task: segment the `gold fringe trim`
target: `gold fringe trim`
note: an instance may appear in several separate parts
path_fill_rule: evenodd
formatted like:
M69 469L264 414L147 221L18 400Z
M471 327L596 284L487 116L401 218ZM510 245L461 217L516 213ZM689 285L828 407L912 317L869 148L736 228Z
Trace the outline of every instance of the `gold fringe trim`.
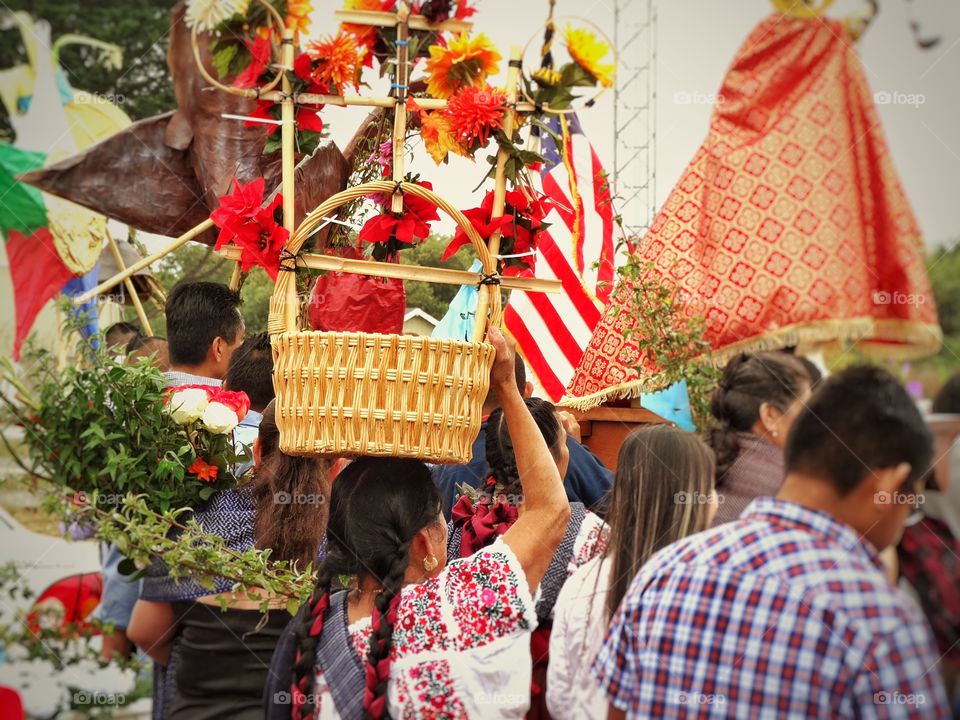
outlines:
M796 345L819 345L855 342L863 353L870 356L891 358L895 360L912 360L936 354L942 345L942 332L940 326L905 320L877 320L873 318L856 318L845 320L835 320L801 323L770 331L744 341L732 344L710 353L710 362L719 367L738 353L777 350ZM580 411L585 411L609 401L638 398L643 394L664 389L664 384L654 377L636 379L584 396L564 395L558 405Z

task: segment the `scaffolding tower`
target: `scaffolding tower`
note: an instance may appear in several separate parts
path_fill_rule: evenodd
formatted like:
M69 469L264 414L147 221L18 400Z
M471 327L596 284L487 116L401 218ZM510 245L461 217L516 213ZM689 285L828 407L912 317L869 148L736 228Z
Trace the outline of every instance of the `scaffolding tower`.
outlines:
M653 0L614 0L614 38L619 64L614 87L614 147L613 188L626 237L642 236L654 219L656 207L656 56L656 11Z

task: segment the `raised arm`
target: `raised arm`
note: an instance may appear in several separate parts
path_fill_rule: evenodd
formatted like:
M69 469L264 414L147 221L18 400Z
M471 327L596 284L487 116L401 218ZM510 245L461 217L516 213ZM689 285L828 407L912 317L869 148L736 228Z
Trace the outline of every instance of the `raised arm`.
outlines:
M515 351L513 344L495 327L489 331L488 339L498 351L491 374L491 385L498 397L513 445L523 496L523 502L519 518L503 536L504 541L516 555L523 568L532 593L537 588L565 534L570 513L569 504L556 463L535 421L527 408L517 387L514 373Z

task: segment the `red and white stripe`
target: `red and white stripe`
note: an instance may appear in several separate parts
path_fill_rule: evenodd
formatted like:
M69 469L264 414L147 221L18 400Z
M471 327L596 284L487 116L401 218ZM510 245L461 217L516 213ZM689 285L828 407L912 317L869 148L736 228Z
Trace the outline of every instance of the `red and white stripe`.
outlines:
M512 292L504 321L506 329L513 337L542 393L556 402L562 397L609 299L614 278L615 231L614 214L601 162L592 146L581 133L564 133L564 155L574 170L572 178L563 160L542 176L542 191L551 200L553 207L545 219L551 226L539 239L536 254L535 270L537 277L560 280L563 289L558 293Z

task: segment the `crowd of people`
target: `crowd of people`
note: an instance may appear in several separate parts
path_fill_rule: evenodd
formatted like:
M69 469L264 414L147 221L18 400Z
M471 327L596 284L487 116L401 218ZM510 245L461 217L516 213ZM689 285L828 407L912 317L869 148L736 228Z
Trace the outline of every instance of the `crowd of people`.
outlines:
M151 357L172 384L220 384L249 394L252 408L237 432L254 450L240 487L218 493L194 514L201 527L236 549L269 548L272 558L315 567L315 586L308 602L291 617L284 597L269 598L271 611L221 579L212 592L189 580L173 581L161 558L136 582L118 574L119 551L109 547L104 558L105 591L97 616L115 631L104 640L105 655L139 649L155 660L154 718L368 718L951 717L960 651L957 606L958 493L937 487L931 434L915 402L891 373L861 365L824 377L814 364L785 351L740 354L727 365L711 403L716 425L702 437L665 424L639 427L623 441L614 476L580 441L575 419L535 396L510 341L494 328L487 338L497 350L482 425L468 465L433 467L417 460L361 458L345 461L287 456L278 449L269 338L246 335L237 294L216 283L198 282L176 286L167 301L167 339L143 337L134 326L114 326L106 339L135 362ZM957 413L960 380L947 385L935 410Z

